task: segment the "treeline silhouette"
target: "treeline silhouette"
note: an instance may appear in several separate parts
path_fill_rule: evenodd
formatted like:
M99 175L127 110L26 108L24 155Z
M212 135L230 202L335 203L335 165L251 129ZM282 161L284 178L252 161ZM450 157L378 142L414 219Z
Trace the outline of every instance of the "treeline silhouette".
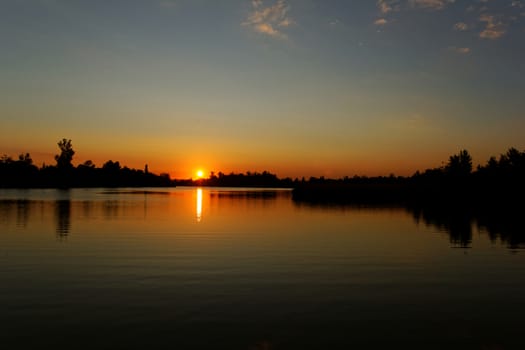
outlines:
M235 173L225 174L221 172L217 174L211 172L210 177L206 178L193 180L194 179L175 180L175 184L182 186L199 186L222 187L248 187L271 188L291 188L298 182L297 178L294 182L291 178L280 179L274 174L264 170L262 173L256 172L248 172L244 173Z
M323 206L380 207L400 207L410 212L416 221L448 233L452 245L460 247L469 247L472 241L473 225L477 226L478 230L487 232L491 240L504 242L512 249L523 247L525 243L525 220L521 217L525 206L525 153L511 147L507 152L497 157L491 157L485 165L478 165L474 170L470 154L465 150L449 157L448 162L443 166L416 173L410 177L397 177L392 175L387 177L356 177L339 179L311 178L307 181L301 181L293 190L292 198L297 205Z
M161 187L174 186L174 182L170 178L168 174L157 175L149 172L146 165L144 170L131 169L122 165L117 161L109 160L100 167L96 167L94 163L89 160L75 167L72 163L75 152L72 146L71 140L65 139L58 142L60 153L55 156L56 165L44 165L40 168L34 165L30 153L20 154L17 160L5 155L0 158L0 187L5 188L61 188L84 187Z
M39 187L61 188L78 187L166 187L179 185L188 186L245 187L280 188L293 188L293 199L297 201L336 203L387 204L422 203L451 203L455 205L487 203L505 203L514 198L522 204L525 193L525 153L512 148L497 158L492 156L485 165L480 165L473 169L472 158L467 150L462 150L457 154L451 155L444 166L425 170L408 177L390 175L374 177L359 176L331 179L311 177L307 180L286 178L282 179L267 171L225 174L221 172L211 173L209 177L201 179L171 180L168 174L155 175L149 172L146 165L144 170L131 169L111 159L98 168L89 160L75 167L72 162L75 153L70 140L64 139L58 142L60 153L55 156L56 165L44 165L40 168L35 166L29 153L19 155L18 160L5 155L0 158L0 187L24 188Z
M474 170L472 164L472 158L467 150L463 150L449 157L448 161L444 166L426 170L422 172L417 171L412 177L397 177L393 175L386 177L347 177L340 179L311 178L307 181L301 181L294 187L293 198L297 201L336 203L390 204L427 203L433 204L446 203L457 206L467 205L471 206L491 204L500 205L509 203L523 205L525 192L525 152L521 152L514 148L510 148L506 153L500 155L499 158L491 157L485 165L480 165Z

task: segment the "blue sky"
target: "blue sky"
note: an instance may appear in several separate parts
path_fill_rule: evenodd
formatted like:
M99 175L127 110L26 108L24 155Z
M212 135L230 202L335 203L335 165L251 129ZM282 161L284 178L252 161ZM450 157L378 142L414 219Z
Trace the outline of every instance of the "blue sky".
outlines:
M92 158L98 166L110 158L136 168L148 163L151 170L188 178L198 168L217 171L271 170L282 176L339 176L359 174L410 174L419 169L436 166L454 152L466 147L473 155L475 162L484 163L489 156L504 152L509 146L525 149L525 82L525 1L505 0L422 0L346 1L282 0L272 1L136 0L132 1L4 0L0 3L0 125L0 153L15 155L29 151L37 163L52 163L58 139L71 138L77 151L76 164Z

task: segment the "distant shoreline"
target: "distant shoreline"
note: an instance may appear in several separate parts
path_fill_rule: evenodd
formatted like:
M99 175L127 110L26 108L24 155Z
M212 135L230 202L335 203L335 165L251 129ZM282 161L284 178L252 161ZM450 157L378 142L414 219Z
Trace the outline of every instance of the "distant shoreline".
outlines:
M208 187L255 188L292 188L294 200L307 202L362 203L404 203L408 202L443 203L450 203L455 205L520 201L525 197L525 153L511 147L497 158L491 157L484 166L479 165L474 169L472 163L472 158L467 150L462 150L457 154L451 155L445 165L416 173L409 177L391 175L374 177L358 176L330 179L322 177L298 178L281 178L269 171L238 173L211 172L208 178L188 179L171 179L169 174L156 174L149 172L147 163L143 170L133 169L123 166L117 161L110 160L99 167L89 160L75 167L72 162L75 153L70 139L62 139L57 144L61 152L55 156L56 165L36 167L29 153L19 155L17 160L5 155L0 158L0 188L55 188L59 189L74 188L122 188L196 186ZM201 170L198 176L204 176Z

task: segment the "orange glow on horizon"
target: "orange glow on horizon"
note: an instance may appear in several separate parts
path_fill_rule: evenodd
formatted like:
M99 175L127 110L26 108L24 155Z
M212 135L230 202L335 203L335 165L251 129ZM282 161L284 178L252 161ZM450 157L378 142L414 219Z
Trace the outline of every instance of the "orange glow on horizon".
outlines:
M122 149L105 153L73 139L74 149L78 151L73 160L75 167L89 159L98 167L102 167L107 160L119 161L121 166L142 170L148 165L148 171L155 174L168 173L172 179L203 179L208 177L211 172L228 174L232 172L237 173L268 171L275 174L280 178L306 178L313 177L340 178L346 176L388 176L392 173L398 176L412 176L417 170L422 171L431 168L438 167L447 161L449 155L456 153L455 149L444 149L417 151L402 154L390 153L369 155L364 153L357 153L342 160L341 157L326 158L300 155L295 160L287 156L256 159L249 159L231 154L222 157L200 153L182 156L167 154L169 155L127 153ZM28 151L31 155L34 163L38 168L44 165L55 165L54 155L58 153L58 149L52 145L47 148L31 148L7 149L5 153L16 159L16 154ZM484 164L489 156L478 150L472 152L475 164Z

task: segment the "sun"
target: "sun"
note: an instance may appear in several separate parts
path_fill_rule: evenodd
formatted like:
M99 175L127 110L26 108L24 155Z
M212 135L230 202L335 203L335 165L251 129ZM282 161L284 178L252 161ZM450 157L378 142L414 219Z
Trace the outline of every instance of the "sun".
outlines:
M202 170L198 170L196 173L197 177L199 178L203 178L204 174L204 171Z

